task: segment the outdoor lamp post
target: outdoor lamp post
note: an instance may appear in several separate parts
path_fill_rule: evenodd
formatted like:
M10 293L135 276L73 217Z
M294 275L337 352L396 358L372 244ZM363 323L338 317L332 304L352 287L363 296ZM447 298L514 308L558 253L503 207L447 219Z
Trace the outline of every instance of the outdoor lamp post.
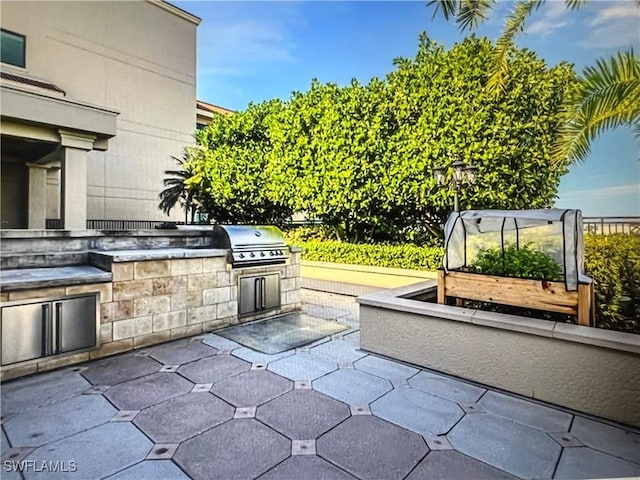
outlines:
M469 185L473 185L476 181L478 168L472 165L467 165L462 161L455 161L452 165L454 169L454 174L451 180L447 179L444 173L446 167L439 166L434 169L434 177L436 180L438 186L442 186L447 185L454 188L454 211L459 211L459 192L463 182Z

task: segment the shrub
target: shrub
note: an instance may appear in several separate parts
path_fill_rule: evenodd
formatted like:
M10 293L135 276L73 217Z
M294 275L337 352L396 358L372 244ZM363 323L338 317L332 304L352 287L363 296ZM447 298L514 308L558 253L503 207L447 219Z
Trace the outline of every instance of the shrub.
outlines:
M354 244L335 241L309 241L295 243L303 249L302 258L305 260L387 267L411 269L434 270L440 267L442 263L443 249L439 247L421 247L409 244L401 245L386 245Z
M585 235L585 266L586 274L594 280L597 326L618 330L640 332L640 235ZM629 301L621 302L623 296L629 297Z
M323 225L315 225L313 226L305 226L286 228L285 226L285 237L288 243L297 245L302 242L313 241L334 240L338 240L330 228Z
M561 267L552 258L546 254L537 250L533 250L526 245L519 248L513 245L503 248L495 248L485 249L480 252L473 264L469 266L469 270L474 272L492 275L503 275L512 277L538 279L555 280L562 280L563 276Z

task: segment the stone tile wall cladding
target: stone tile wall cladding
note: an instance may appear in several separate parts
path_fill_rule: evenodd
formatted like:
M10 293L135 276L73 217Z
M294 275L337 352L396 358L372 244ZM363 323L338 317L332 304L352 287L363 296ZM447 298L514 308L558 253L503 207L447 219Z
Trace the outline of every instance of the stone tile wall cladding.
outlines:
M0 301L24 300L94 292L99 294L100 310L99 348L92 351L53 358L45 358L25 364L2 367L0 379L5 380L33 373L52 369L188 336L192 336L234 324L239 323L237 297L238 275L279 272L281 279L281 308L242 318L242 322L252 321L265 316L292 311L301 308L299 252L293 252L287 264L283 265L236 269L230 269L223 257L152 260L128 262L114 262L111 266L113 281L109 283L90 284L18 291L1 294Z

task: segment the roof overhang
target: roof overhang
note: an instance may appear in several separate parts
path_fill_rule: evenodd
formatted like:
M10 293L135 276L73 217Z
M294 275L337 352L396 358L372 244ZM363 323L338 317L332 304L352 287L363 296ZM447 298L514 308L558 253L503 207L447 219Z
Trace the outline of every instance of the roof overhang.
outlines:
M197 26L201 23L202 19L166 1L162 0L147 0L148 2L153 4L158 7L190 22Z
M6 122L31 125L44 130L65 130L83 133L96 138L96 149L106 149L106 141L117 134L117 121L118 112L93 105L64 98L57 98L2 85L0 89L0 114L4 126ZM7 133L3 127L3 133Z

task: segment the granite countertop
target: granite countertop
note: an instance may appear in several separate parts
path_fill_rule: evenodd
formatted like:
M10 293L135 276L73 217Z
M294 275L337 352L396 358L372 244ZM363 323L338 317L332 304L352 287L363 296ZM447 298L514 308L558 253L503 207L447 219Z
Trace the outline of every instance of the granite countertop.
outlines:
M153 260L196 258L222 257L227 255L228 250L223 249L203 248L156 248L152 249L124 250L94 251L96 250L89 251L90 259L97 258L111 261L116 263L121 262L125 262Z
M37 288L44 288L60 286L68 286L92 283L111 282L113 273L104 271L96 267L85 265L79 266L51 267L47 267L20 269L12 269L0 271L0 291L4 292Z

